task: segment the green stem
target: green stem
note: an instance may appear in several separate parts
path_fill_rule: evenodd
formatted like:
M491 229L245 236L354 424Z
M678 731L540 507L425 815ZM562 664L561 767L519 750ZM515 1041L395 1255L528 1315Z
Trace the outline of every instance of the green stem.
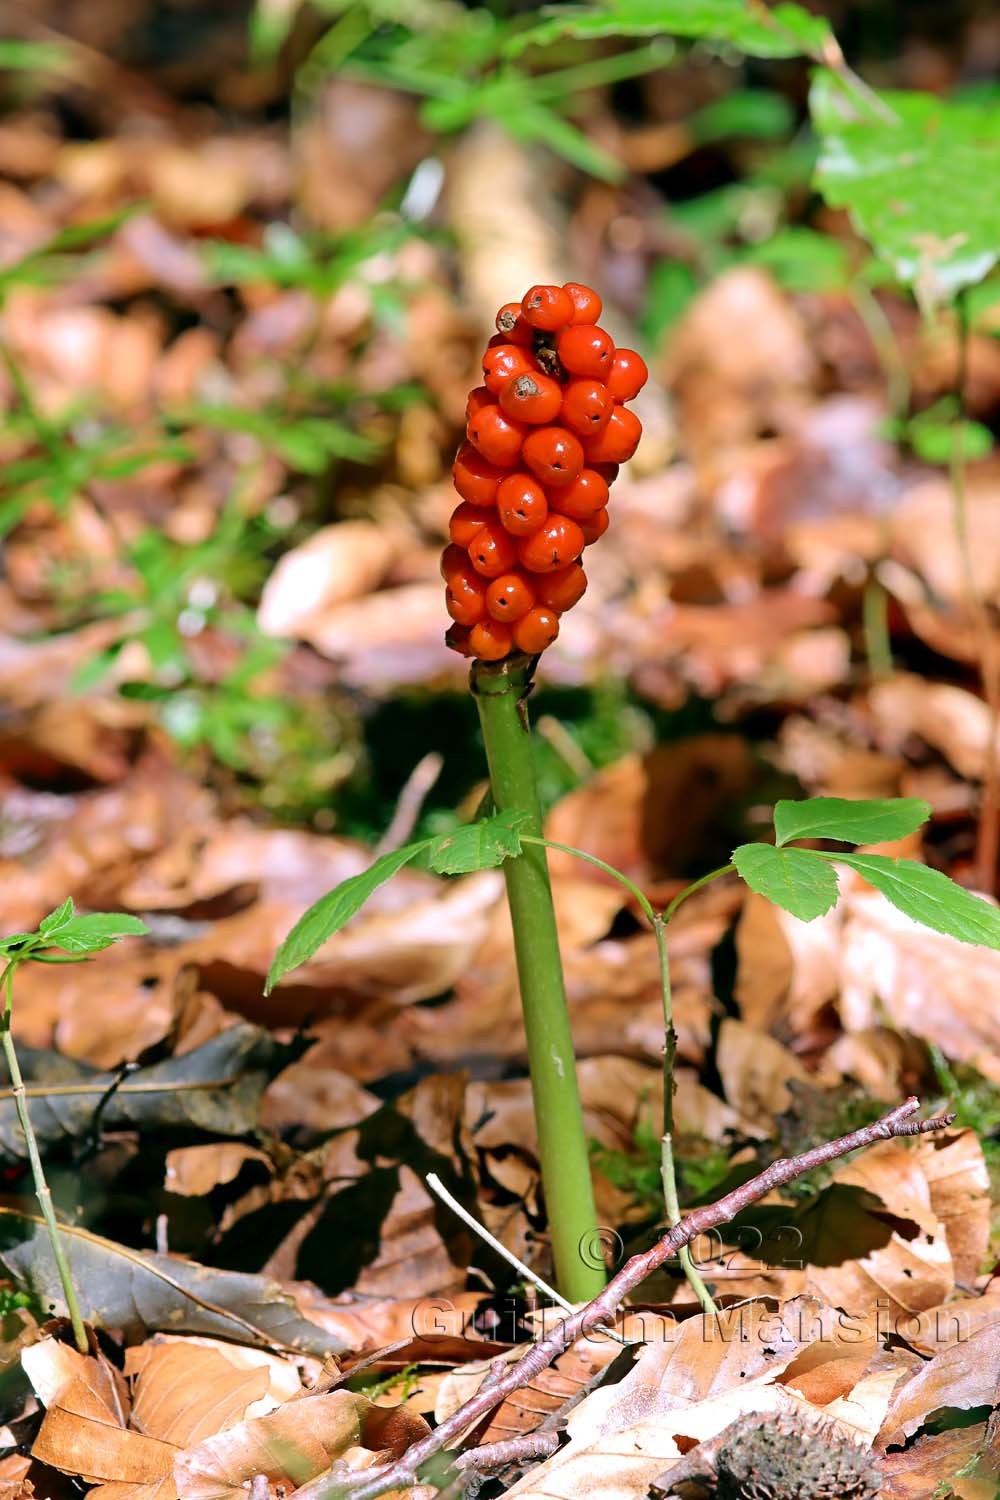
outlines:
M869 673L873 680L884 679L892 674L893 666L891 639L888 626L888 593L878 577L873 573L865 587L862 602L863 633Z
M587 1144L579 1092L546 853L534 842L504 865L524 1019L542 1178L552 1241L556 1282L562 1294L573 1303L591 1300L605 1285L604 1267L593 1260L599 1242ZM528 657L516 657L497 664L475 661L469 678L482 726L494 804L498 812L517 810L529 814L528 831L540 838L542 829L526 704L534 664Z
M733 871L735 867L731 864L715 869L683 889L669 904L662 914L658 913L638 886L620 871L598 857L573 847L530 835L522 835L522 842L554 849L576 857L600 869L613 878L633 896L652 927L657 945L664 1030L663 1065L663 1107L661 1141L661 1181L667 1218L671 1228L681 1221L673 1144L675 1132L674 1103L677 1039L673 1016L672 991L666 927L682 903L709 883ZM678 1256L683 1272L705 1312L714 1315L717 1308L700 1274L694 1265L688 1245L679 1249Z
M4 1007L0 1023L0 1036L12 1083L15 1107L26 1144L38 1203L44 1220L70 1320L77 1349L83 1354L89 1354L89 1341L79 1305L68 1259L63 1243L35 1134L32 1126L25 1096L25 1088L11 1031L12 984L16 961L7 964L0 981L4 987Z

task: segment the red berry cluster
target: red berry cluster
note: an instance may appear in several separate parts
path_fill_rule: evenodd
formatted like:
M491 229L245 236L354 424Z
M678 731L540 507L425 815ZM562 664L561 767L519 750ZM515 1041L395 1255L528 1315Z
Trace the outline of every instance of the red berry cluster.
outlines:
M450 542L442 556L447 610L454 622L445 639L459 653L494 662L516 651L537 655L558 637L560 615L579 601L588 583L579 556L607 529L609 485L640 442L641 423L623 404L636 396L648 377L645 363L634 350L616 349L610 336L596 324L603 308L599 294L583 284L533 286L521 301L501 307L483 361L484 383L469 394L466 438L451 471L461 501L450 519Z

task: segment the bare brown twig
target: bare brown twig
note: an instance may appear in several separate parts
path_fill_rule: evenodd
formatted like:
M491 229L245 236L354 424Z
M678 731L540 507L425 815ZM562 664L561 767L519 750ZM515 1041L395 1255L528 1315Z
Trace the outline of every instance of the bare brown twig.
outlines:
M911 1097L873 1123L792 1158L781 1158L715 1203L695 1209L648 1250L631 1258L598 1296L559 1323L554 1330L488 1385L484 1384L475 1395L423 1439L412 1445L402 1458L373 1474L370 1470L354 1479L320 1477L296 1491L296 1500L371 1500L389 1490L415 1485L419 1466L454 1442L504 1400L531 1382L575 1341L611 1319L624 1298L684 1246L703 1233L728 1222L767 1193L831 1161L882 1140L945 1129L956 1118L951 1114L920 1121L911 1118L921 1106L918 1099Z

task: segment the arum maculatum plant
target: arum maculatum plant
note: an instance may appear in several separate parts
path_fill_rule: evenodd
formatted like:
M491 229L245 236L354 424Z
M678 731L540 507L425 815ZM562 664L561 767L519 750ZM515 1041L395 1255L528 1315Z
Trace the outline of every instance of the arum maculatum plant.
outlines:
M923 863L873 854L801 846L806 842L859 846L895 841L914 832L931 815L928 803L912 798L857 801L826 797L780 802L775 806L773 842L744 844L733 851L731 862L690 884L661 912L629 877L585 851L545 840L534 771L527 702L540 654L557 637L560 615L579 599L587 586L579 555L607 529L609 483L639 442L640 424L621 404L638 393L647 372L638 354L616 348L597 325L601 300L586 286L534 286L520 303L503 307L484 359L485 383L469 397L467 436L452 471L460 496L443 559L451 647L473 658L469 677L481 724L490 780L490 814L456 830L393 850L319 899L282 942L268 975L267 990L308 959L360 909L374 890L418 857L443 876L502 866L511 916L555 1275L561 1295L578 1304L596 1297L604 1282L590 1171L546 853L552 847L596 866L620 883L647 919L658 943L664 1026L661 1176L668 1224L680 1222L674 1149L673 1080L676 1049L666 928L683 902L711 881L733 876L804 922L829 912L838 899L838 866L853 869L913 921L963 942L1000 949L1000 910ZM706 1312L715 1306L685 1247L678 1252L681 1267Z

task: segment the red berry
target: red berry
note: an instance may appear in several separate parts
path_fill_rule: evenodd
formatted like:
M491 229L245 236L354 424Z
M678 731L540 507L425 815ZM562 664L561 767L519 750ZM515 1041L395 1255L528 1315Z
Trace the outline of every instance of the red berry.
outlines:
M539 370L539 365L530 351L509 343L503 343L488 350L483 359L484 386L497 397L504 385L515 376Z
M502 575L491 582L486 590L485 601L486 609L492 618L510 623L519 619L533 607L536 601L536 594L531 584L522 572L515 571Z
M490 518L479 530L468 547L468 555L474 569L480 574L488 578L495 578L511 569L518 558L516 544L498 521Z
M451 541L461 547L467 548L488 516L488 511L483 508L472 505L468 502L463 502L453 511L449 524L449 536Z
M606 378L607 387L614 401L619 403L633 399L643 387L648 378L648 369L643 359L635 350L620 348L615 351L611 369Z
M527 474L519 472L507 477L497 489L497 503L499 518L507 531L516 536L529 535L543 524L548 514L548 505L544 491L538 481Z
M567 430L556 426L531 429L523 444L523 461L530 471L545 485L558 486L569 483L580 473L584 463L584 452L579 439Z
M526 373L513 378L505 384L500 394L500 406L504 413L512 419L535 425L549 423L558 416L563 402L563 391L557 381L543 374Z
M609 514L607 508L601 508L588 518L580 523L585 542L588 545L598 540L608 528L609 522Z
M538 604L561 613L573 607L583 595L587 587L587 579L583 567L578 563L573 563L566 567L537 577L535 581L535 593Z
M489 462L467 441L460 447L452 468L452 474L454 486L461 498L472 504L487 507L492 506L495 502L498 484L504 476L504 471Z
M573 317L574 305L566 291L556 285L536 285L529 289L522 300L521 311L525 320L534 328L550 332L566 327Z
M596 291L583 284L568 282L563 287L573 305L572 324L592 325L597 323L603 310L602 300Z
M572 379L565 388L559 420L566 427L581 436L590 436L600 431L609 419L615 405L606 387L599 382L591 379Z
M467 435L479 453L491 463L508 470L515 465L519 456L526 429L522 424L508 418L500 409L499 405L489 405L479 410L467 425Z
M558 337L556 347L560 363L569 374L603 380L611 370L615 350L612 338L602 329L589 325L578 325L564 328Z
M468 396L465 415L467 423L483 407L494 403L497 398L483 385L473 389Z
M468 627L452 624L445 634L445 643L447 647L458 652L464 656L470 657L474 654L470 644L470 631Z
M496 326L499 332L511 344L531 348L535 329L523 318L520 303L513 302L504 305L498 312L496 319Z
M620 471L620 465L617 463L596 463L589 466L602 477L610 487L616 480Z
M512 644L511 630L506 626L487 617L475 625L470 632L469 642L473 655L487 661L502 659L509 654Z
M559 620L554 611L541 607L535 607L527 612L514 626L513 635L514 643L520 651L530 655L537 655L552 644L559 634Z
M452 543L444 548L441 556L440 567L441 576L450 584L451 578L469 568L469 558L467 549Z
M641 423L634 413L622 406L615 406L610 418L605 427L586 442L585 450L588 464L595 462L624 463L634 454L642 434Z
M578 558L585 544L583 531L577 522L561 515L550 513L548 520L540 529L521 541L518 548L518 556L521 563L529 572L545 573L564 567Z
M561 487L555 492L555 502L560 513L578 520L585 519L607 504L609 493L608 483L594 470L586 468L568 485ZM499 505L502 486L496 491Z
M471 627L486 614L486 581L474 572L467 560L465 573L457 571L450 576L445 598L447 611L455 623Z

